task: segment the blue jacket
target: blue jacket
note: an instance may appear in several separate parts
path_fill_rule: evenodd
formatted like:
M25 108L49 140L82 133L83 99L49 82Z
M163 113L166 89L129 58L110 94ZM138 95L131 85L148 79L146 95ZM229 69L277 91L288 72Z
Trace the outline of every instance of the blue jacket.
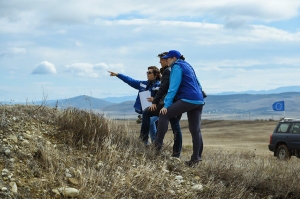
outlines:
M183 60L180 59L176 61L176 64L178 64L182 70L182 79L176 95L177 98L179 99L198 100L203 101L202 89L194 71L192 67L188 63Z
M122 80L130 86L136 89L140 92L144 91L149 90L151 94L151 97L154 97L159 89L160 85L160 81L156 80L151 81L147 80L147 81L136 80L122 74L118 74L117 77ZM136 98L135 105L134 103L135 112L142 114L143 111L142 108L139 96L139 93Z
M183 60L180 59L176 61L171 65L172 69L170 79L170 85L167 96L166 96L164 101L165 103L164 107L167 108L173 103L173 100L178 101L176 100L180 99L186 102L194 104L204 104L202 89L200 82L199 82L193 69L188 63Z

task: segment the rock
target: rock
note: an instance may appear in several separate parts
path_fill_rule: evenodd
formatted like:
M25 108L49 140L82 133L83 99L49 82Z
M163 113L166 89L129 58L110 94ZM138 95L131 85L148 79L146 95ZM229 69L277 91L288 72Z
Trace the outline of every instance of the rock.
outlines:
M69 172L73 175L75 175L75 168L74 167L70 167L69 170Z
M52 192L56 194L56 195L60 195L60 192L56 189L52 189Z
M203 185L199 184L195 184L197 185L193 185L192 188L193 191L203 191Z
M9 173L8 169L4 168L2 171L2 176L7 176Z
M97 163L96 168L98 170L104 166L103 161L102 163L101 161Z
M11 135L7 138L13 141L14 143L18 143L18 139L16 135Z
M8 184L12 187L11 191L14 193L17 193L18 191L17 186L15 182L11 182Z
M29 146L28 145L30 144L28 140L25 140L20 143L23 145Z
M67 187L63 187L61 188L53 189L52 191L57 194L59 195L61 194L66 197L77 197L79 194L79 190L75 189L76 188Z
M68 178L68 180L71 184L78 185L79 183L79 181L75 178Z
M25 139L31 140L32 139L32 135L26 134L24 133L23 135Z
M8 189L6 187L2 187L1 190L1 191L6 192Z
M194 179L194 180L199 181L200 179L200 177L199 176L195 176Z
M176 181L179 185L184 182L183 177L179 175L180 176L176 176L175 179Z
M6 149L4 153L5 153L5 155L9 157L11 153L10 149Z

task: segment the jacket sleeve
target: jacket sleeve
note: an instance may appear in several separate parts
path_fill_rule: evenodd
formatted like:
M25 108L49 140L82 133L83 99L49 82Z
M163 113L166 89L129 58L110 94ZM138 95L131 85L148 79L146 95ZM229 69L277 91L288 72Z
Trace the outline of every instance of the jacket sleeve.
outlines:
M172 71L170 75L170 83L169 87L168 92L164 100L164 108L168 108L173 102L175 96L178 90L182 80L182 70L178 64L174 64L172 68Z
M160 99L164 97L168 90L169 86L169 81L170 71L169 69L165 69L163 72L162 78L161 81L160 87L158 91L155 96L154 101L153 99L152 104L159 104Z
M126 83L130 86L138 90L140 86L141 81L139 80L132 79L131 77L126 76L122 74L118 74L117 77Z

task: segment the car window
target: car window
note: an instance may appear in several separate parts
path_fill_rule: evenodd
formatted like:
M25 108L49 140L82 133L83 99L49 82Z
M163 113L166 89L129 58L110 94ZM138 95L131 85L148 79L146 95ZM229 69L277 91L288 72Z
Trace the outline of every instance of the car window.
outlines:
M288 129L290 124L288 123L281 123L278 127L277 132L282 133L286 133Z
M300 134L300 123L294 123L291 128L290 133L299 134Z

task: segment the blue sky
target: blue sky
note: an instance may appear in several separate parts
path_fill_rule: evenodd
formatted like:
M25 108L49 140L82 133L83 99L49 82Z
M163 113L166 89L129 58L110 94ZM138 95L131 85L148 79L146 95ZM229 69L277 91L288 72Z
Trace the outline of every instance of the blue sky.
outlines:
M99 98L118 96L136 95L137 91L131 88L116 77L109 77L108 70L125 74L139 80L145 80L147 67L153 65L159 66L157 54L173 49L180 51L194 68L205 91L209 94L232 91L261 90L267 90L285 86L300 85L300 0L271 0L267 1L249 0L240 1L234 0L194 1L190 0L184 1L143 1L133 0L123 1L85 0L61 1L31 0L23 1L11 0L0 2L0 101L33 101L45 99L63 99L80 95L88 95Z

